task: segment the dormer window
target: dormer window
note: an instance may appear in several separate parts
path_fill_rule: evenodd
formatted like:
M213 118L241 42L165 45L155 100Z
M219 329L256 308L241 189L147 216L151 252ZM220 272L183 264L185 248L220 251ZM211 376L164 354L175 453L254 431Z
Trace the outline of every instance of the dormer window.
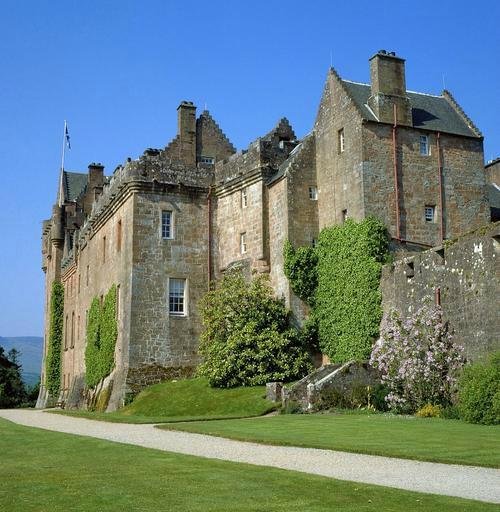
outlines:
M202 164L213 165L215 162L215 158L206 156L201 156L201 158L200 160Z
M427 135L421 135L419 140L420 140L419 144L420 150L420 155L424 156L428 156L430 154L429 139Z

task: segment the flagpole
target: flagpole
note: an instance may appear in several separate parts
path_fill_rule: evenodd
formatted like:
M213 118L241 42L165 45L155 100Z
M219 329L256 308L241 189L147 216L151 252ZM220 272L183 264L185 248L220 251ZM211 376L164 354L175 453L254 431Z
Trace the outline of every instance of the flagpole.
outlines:
M66 134L67 126L67 122L65 119L64 124L63 132L62 145L62 155L61 166L61 170L64 171L65 148L66 142Z
M58 200L59 206L62 206L63 199L62 194L63 179L64 169L65 149L66 139L66 131L67 123L65 119L64 123L62 143L62 149L61 166L59 184Z

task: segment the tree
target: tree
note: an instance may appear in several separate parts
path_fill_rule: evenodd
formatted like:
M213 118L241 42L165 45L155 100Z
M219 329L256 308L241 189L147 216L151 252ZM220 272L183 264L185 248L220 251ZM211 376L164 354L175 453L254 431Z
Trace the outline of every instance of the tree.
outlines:
M6 355L4 348L0 346L0 407L7 408L16 407L21 405L26 400L27 396L25 387L21 377L21 366L18 362L19 356L19 352L15 349L11 349Z
M295 329L289 327L289 316L283 300L275 298L267 279L263 276L255 276L248 282L239 271L229 271L223 278L216 289L209 292L202 301L201 310L204 327L201 337L200 352L204 359L198 370L199 375L206 376L213 387L232 387L242 385L258 385L277 380L283 381L292 380L302 376L311 368L307 348L299 332Z

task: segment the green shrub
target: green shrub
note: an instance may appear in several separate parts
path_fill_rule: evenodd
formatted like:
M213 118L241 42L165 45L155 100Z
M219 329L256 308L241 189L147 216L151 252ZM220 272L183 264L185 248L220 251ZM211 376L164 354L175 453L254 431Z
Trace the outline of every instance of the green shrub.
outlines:
M426 404L418 410L415 414L415 416L422 418L429 418L442 417L443 413L441 405Z
M248 283L239 271L229 271L223 278L215 290L208 292L201 303L201 310L204 328L200 341L200 352L204 359L198 370L199 375L206 377L212 386L221 387L232 387L244 385L258 385L273 381L289 381L301 377L311 369L307 348L297 330L289 328L289 318L283 300L275 298L267 280L264 276L256 276Z
M384 225L374 218L369 217L358 223L349 218L344 224L322 229L316 251L318 259L318 285L315 296L315 308L314 313L318 320L320 346L323 352L334 362L345 362L351 360L363 360L369 357L372 344L378 335L380 322L382 316L381 303L381 293L379 287L382 265L387 257L388 247L388 236Z
M56 399L60 391L61 377L61 357L63 333L64 299L64 288L62 284L58 282L53 282L51 291L50 304L50 320L48 346L45 364L45 383L49 396Z
M87 322L85 360L86 370L86 382L89 387L93 388L104 378L109 375L114 366L114 354L116 341L118 332L117 328L116 313L116 287L114 284L106 295L102 304L97 297L93 299L88 314Z
M384 384L377 384L371 388L371 393L370 397L371 403L376 410L383 412L388 411L389 407L386 398L390 391L388 386Z
M284 273L287 278L294 293L303 301L312 306L314 303L314 297L318 283L317 266L317 256L314 248L310 246L305 246L294 249L290 242L287 240L284 245Z
M500 352L495 352L487 362L479 362L465 367L459 382L459 390L458 397L460 414L462 419L471 423L488 424L500 424Z

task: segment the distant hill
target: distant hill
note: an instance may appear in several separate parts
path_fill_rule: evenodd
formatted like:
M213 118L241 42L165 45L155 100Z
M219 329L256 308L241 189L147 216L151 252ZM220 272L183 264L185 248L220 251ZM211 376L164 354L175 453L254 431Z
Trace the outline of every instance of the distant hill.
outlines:
M39 381L42 361L43 343L43 337L0 337L0 345L4 348L6 353L13 348L14 348L20 352L20 360L22 367L22 374L24 382L29 385L35 384Z

